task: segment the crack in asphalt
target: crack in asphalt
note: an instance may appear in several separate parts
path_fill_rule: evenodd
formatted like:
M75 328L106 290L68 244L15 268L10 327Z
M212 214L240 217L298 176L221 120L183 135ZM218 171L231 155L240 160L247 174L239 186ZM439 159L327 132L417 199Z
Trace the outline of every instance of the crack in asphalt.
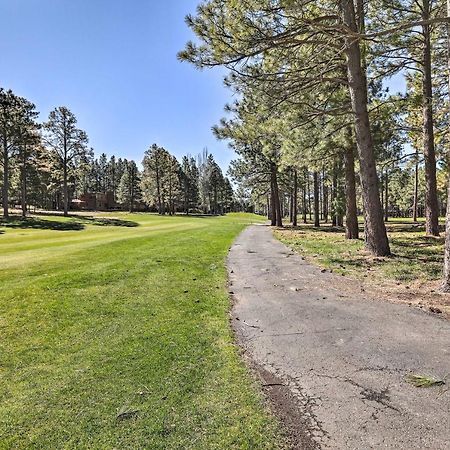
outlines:
M389 388L388 386L380 391L373 390L372 388L365 386L348 377L345 377L314 372L312 372L315 376L320 377L332 379L351 384L351 385L361 389L360 394L362 399L380 404L401 414L401 411L390 403Z

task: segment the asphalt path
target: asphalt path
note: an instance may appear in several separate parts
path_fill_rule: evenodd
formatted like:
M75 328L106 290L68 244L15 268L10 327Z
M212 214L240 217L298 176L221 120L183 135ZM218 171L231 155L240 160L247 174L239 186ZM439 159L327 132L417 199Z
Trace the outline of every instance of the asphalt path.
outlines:
M450 378L445 386L418 389L406 381L408 375L416 374L446 379L450 376L450 322L418 309L367 297L362 291L344 292L341 287L345 279L309 264L273 237L270 227L254 225L246 229L231 247L228 259L230 290L233 297L232 322L246 357L261 376L263 387L285 425L294 448L309 449L450 449Z

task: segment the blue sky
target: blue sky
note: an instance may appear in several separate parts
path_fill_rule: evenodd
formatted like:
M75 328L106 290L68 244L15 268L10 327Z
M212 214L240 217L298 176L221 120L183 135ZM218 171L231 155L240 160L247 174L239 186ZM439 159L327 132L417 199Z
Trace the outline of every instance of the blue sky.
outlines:
M50 110L59 105L68 106L78 117L80 127L87 131L92 145L97 155L103 152L141 161L144 151L154 142L165 147L178 157L188 153L195 155L207 146L222 167L226 168L233 155L226 143L216 141L210 128L223 117L223 105L231 100L231 94L222 84L223 74L220 69L199 71L187 63L180 63L175 56L193 36L184 21L185 14L195 11L198 0L0 0L0 86L9 88L34 102L41 113L41 119L45 120ZM404 81L398 76L388 83L393 91L404 90Z
M219 70L198 71L189 64L177 62L176 55L193 36L183 21L186 14L195 11L197 0L0 0L0 85L28 98L36 104L43 120L55 106L66 105L78 116L80 127L86 130L97 155L103 152L141 161L144 151L154 142L165 147L178 157L188 153L197 155L206 145L224 169L233 157L225 142L217 142L210 129L223 115L223 105L231 100L230 93L222 84L223 76Z

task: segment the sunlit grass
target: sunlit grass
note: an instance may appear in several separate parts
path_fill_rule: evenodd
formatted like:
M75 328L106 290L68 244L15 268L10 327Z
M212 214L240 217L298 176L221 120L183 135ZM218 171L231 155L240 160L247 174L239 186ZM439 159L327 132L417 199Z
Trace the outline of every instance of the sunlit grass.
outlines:
M0 448L179 449L277 448L282 445L274 419L267 413L257 389L238 355L230 329L228 315L229 305L224 262L230 243L247 224L259 219L251 214L209 218L185 217L159 217L154 215L102 214L107 220L87 218L37 217L26 222L16 219L0 227Z
M361 239L354 241L346 240L344 230L339 228L333 228L328 224L324 224L319 228L315 228L310 225L300 225L297 229L288 228L276 231L276 235L289 246L312 261L323 267L340 273L352 275L356 277L369 276L373 279L380 278L406 282L414 280L429 281L439 279L442 273L444 237L437 238L426 236L423 222L417 224L408 219L395 219L386 224L393 257L385 258L372 257L364 248L363 234L361 228Z

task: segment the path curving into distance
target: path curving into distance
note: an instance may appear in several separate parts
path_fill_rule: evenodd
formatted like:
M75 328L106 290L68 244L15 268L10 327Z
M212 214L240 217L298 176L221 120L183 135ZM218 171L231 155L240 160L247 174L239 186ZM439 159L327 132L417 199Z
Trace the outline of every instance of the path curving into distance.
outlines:
M264 390L272 400L273 406L285 424L294 448L309 449L450 449L450 322L417 309L402 305L364 298L364 293L344 294L337 288L343 279L310 265L273 237L270 227L254 225L246 229L231 247L228 260L230 287L234 300L232 323L245 354L261 375ZM410 373L448 378L446 387L416 388L404 380Z

